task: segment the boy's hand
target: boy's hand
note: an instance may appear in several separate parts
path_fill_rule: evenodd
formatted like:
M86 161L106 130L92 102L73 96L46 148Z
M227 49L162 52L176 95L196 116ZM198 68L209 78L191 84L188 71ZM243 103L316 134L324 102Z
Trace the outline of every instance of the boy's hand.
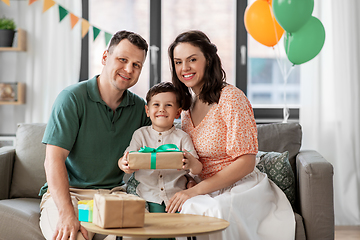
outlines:
M184 159L182 160L183 164L182 170L190 170L191 173L195 175L199 174L201 172L202 168L202 163L191 154L188 151L184 150L183 149L184 153Z
M137 170L130 169L129 165L128 164L128 152L126 152L123 157L119 159L118 164L119 168L126 173L130 174L134 172L135 171Z

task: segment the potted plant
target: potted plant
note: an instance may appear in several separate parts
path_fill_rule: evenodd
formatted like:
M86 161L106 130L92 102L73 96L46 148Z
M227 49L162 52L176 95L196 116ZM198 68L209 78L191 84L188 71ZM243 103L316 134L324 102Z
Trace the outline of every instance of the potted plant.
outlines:
M3 17L1 18L0 19L0 47L12 47L13 43L14 35L16 30L16 25L13 19Z

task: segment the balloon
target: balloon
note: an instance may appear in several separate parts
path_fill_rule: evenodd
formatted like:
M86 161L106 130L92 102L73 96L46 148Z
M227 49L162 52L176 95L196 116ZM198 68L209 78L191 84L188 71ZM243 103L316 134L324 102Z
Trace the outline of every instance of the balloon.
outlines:
M258 0L246 8L244 17L245 27L248 33L257 41L266 46L272 47L272 46L276 45L283 35L284 31L279 24L278 24L271 11L271 6L268 1Z
M294 64L301 64L310 60L314 58L321 50L324 44L325 38L325 30L320 20L315 17L311 16L308 22L299 30L297 32L291 33L286 32L284 42L285 51L289 60Z
M278 22L286 32L291 32L289 33L295 32L301 28L310 18L312 14L314 6L314 0L273 0L272 4L273 10L275 17Z

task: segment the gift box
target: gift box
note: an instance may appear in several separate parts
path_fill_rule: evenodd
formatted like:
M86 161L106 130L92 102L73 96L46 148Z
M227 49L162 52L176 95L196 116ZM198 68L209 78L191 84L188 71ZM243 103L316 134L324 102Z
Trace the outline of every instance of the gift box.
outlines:
M172 144L166 144L162 145L156 149L152 148L146 147L141 148L138 152L130 152L128 156L128 164L131 169L182 169L183 164L182 160L183 158L183 152L178 149L176 145Z
M151 153L147 153L131 152L128 156L128 163L130 168L133 169L182 169L183 164L182 159L184 158L182 153L180 152L173 152Z
M93 214L93 200L81 200L83 201L78 201L78 217L79 221L88 222L92 222Z
M145 200L141 198L131 194L121 193L111 194L94 194L93 223L98 226L104 228L115 228L138 227L143 227L144 223L145 213Z

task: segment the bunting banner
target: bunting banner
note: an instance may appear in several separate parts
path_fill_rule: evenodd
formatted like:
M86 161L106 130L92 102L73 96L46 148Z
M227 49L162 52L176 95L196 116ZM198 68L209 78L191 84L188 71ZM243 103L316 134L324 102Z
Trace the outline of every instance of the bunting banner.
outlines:
M56 4L56 2L52 0L44 0L43 7L43 13L45 12Z
M10 0L2 0L2 2L3 2L9 6L10 6Z
M29 5L30 5L36 1L38 0L29 0L28 6Z
M82 33L82 38L84 38L84 36L88 33L90 25L88 21L84 19L83 18L81 24L82 24L81 28L82 30L81 29Z
M59 22L60 22L66 17L70 14L70 23L71 31L80 20L81 22L81 35L83 39L87 34L88 34L90 29L92 29L93 35L93 41L95 41L101 32L104 32L105 44L107 46L112 38L112 34L92 25L89 21L83 18L77 16L53 0L41 0L43 1L42 8L42 13L44 13L55 5L58 5L59 17ZM34 2L38 2L38 0L28 0L28 4L29 6L33 4ZM10 6L10 0L0 0L3 2L7 5Z

